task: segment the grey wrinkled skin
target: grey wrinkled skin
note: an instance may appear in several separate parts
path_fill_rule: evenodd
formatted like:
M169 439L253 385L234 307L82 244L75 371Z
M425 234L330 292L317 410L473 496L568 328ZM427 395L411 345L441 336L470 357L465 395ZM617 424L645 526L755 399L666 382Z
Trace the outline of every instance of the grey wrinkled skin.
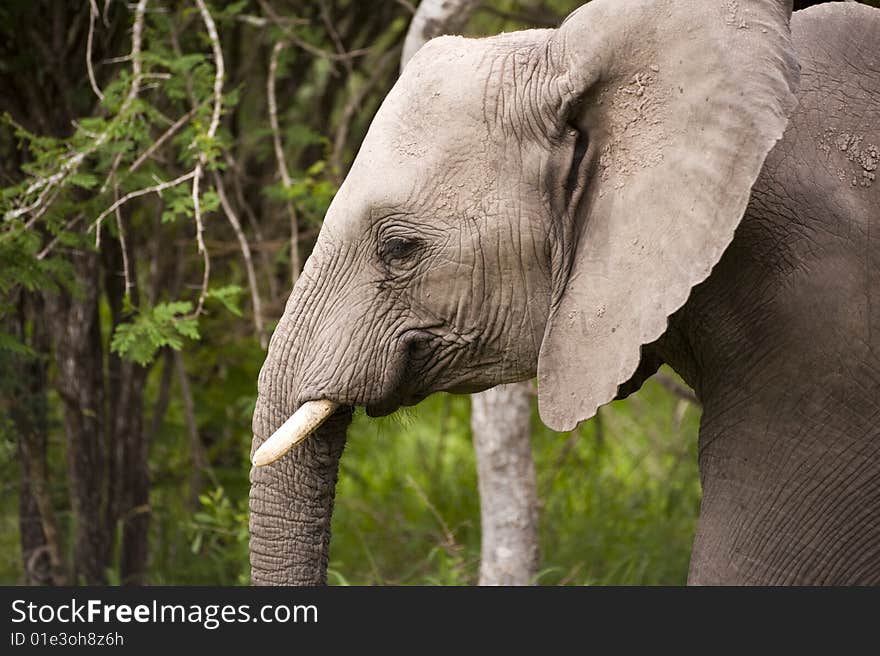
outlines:
M703 499L688 581L698 584L768 584L835 585L880 584L880 184L872 178L880 152L880 11L848 6L855 21L831 7L819 6L793 18L792 31L802 69L799 103L785 137L769 156L736 237L709 279L694 290L688 303L672 319L656 350L696 389L704 405L699 447Z
M795 15L789 32L790 3L773 1L595 0L570 16L558 30L532 30L477 40L446 37L432 41L415 56L379 110L348 177L333 202L316 245L271 342L261 375L254 424L254 449L304 401L328 397L346 408L284 459L251 472L251 565L255 584L315 584L325 582L335 481L352 405L379 416L440 390L469 392L538 375L540 416L551 428L569 429L616 395L630 393L664 361L673 366L694 388L705 408L699 441L704 498L690 573L691 583L880 583L880 299L871 299L880 285L877 159L880 88L880 11L853 4L824 5Z

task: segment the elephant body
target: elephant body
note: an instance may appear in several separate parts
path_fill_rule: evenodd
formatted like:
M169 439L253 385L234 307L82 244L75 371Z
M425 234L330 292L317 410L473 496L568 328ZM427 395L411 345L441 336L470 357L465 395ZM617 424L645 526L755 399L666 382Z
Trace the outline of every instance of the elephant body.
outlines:
M365 405L371 415L384 414L438 390L468 391L538 375L540 416L553 428L568 429L613 397L630 394L665 361L694 388L703 406L698 453L704 495L688 580L694 584L880 584L880 180L880 11L850 3L814 7L791 16L785 2L703 3L593 0L555 30L530 31L487 40L442 40L416 56L382 108L340 193L269 347L254 419L255 449L303 401L326 397L344 408L288 457L251 474L251 558L254 583L313 584L325 581L334 487L351 405ZM667 47L634 30L656 15L658 35L677 25L691 32ZM448 97L469 119L444 128L437 103ZM364 174L390 167L384 202ZM421 169L432 172L433 197L412 181ZM446 138L469 145L468 153L438 146ZM682 70L679 83L663 77L669 69ZM481 98L480 110L468 104L472 94ZM463 68L450 76L443 66Z
M798 102L784 136L769 154L734 239L709 278L694 289L688 303L671 318L669 330L655 346L657 354L685 377L704 405L698 446L703 499L688 581L701 584L880 584L880 184L874 179L880 152L880 49L876 22L855 23L828 6L793 15L792 36L802 70Z

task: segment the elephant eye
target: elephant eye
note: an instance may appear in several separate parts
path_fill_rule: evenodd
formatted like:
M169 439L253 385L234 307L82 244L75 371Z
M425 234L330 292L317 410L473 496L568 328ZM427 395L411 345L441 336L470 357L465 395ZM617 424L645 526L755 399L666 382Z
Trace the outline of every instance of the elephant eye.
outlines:
M380 249L380 255L383 261L387 262L398 261L406 258L413 254L419 245L419 240L400 237L391 237L383 242Z

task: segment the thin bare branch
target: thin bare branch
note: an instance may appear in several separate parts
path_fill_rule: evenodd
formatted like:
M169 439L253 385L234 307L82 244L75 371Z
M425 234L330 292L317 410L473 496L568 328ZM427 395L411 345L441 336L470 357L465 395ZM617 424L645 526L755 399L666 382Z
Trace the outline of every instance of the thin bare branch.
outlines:
M693 390L689 387L680 383L677 379L663 371L660 371L653 377L659 384L679 398L693 405L700 405L699 400Z
M200 104L192 109L176 121L146 150L135 160L129 168L129 172L133 172L138 168L150 157L171 137L195 115L202 105Z
M60 191L57 187L47 187L40 195L36 201L26 208L21 208L13 212L7 213L5 219L15 218L31 211L35 212L25 224L23 228L29 229L48 211ZM48 200L44 201L48 196ZM27 211L20 211L23 209Z
M128 55L123 55L110 58L106 58L98 62L103 65L110 64L121 63L125 62L130 61L132 57L129 53Z
M397 4L401 6L411 14L415 14L416 10L415 6L408 0L395 0Z
M204 241L204 224L202 219L199 188L203 170L202 162L198 162L193 172L192 195L196 233L197 248L203 259L203 276L198 301L193 316L199 316L202 312L208 291L208 286L210 278L210 257Z
M178 381L184 409L184 414L187 426L192 464L190 483L190 505L194 508L198 508L198 498L203 482L203 474L207 473L213 482L216 482L207 457L206 451L199 434L195 410L194 398L182 354L178 351L174 351L175 368L178 375Z
M289 189L292 183L287 166L282 144L277 114L276 81L278 62L280 54L286 45L283 41L275 42L270 59L269 73L267 80L267 96L269 109L270 125L273 137L273 143L277 164L285 192ZM296 283L300 270L298 218L292 203L288 200L286 206L290 222L290 244L291 276L292 285Z
M423 0L414 14L407 31L404 41L400 64L401 72L412 57L430 38L444 34L454 34L459 32L466 24L474 8L479 4L479 0L457 0L453 2L446 0L432 0L427 2Z
M276 79L279 56L281 52L286 46L285 42L279 41L274 44L270 59L269 73L267 81L267 96L271 129L273 134L273 145L280 175L285 188L290 186L291 182L281 141L279 125L277 114L276 85Z
M112 182L116 185L116 173L124 153L120 152L115 156L110 169L100 189L99 194L104 194Z
M271 21L264 17L244 14L240 14L235 17L237 21L259 28L263 28L269 25ZM283 20L290 25L307 25L311 22L307 19L292 17L283 17Z
M252 208L245 198L241 182L243 171L241 166L229 151L224 151L224 157L230 170L236 174L230 177L238 206L242 208L258 244L262 245L265 241L261 227ZM269 304L273 303L278 296L278 285L274 275L273 266L266 248L257 248L269 291Z
M244 259L253 308L255 330L263 350L267 347L267 337L264 327L262 312L262 306L250 248L240 222L229 201L221 178L215 171L213 177L216 190L222 207L234 231L239 242L242 255Z
M83 214L80 213L75 216L65 224L64 228L54 237L47 244L36 256L37 261L42 261L53 249L60 239L61 235L71 229L83 219Z
M92 57L94 30L96 19L99 15L99 11L95 0L89 0L89 25L87 39L86 62L88 77L92 88L97 97L103 102L104 96L97 83L92 62Z
M406 477L407 482L435 518L442 531L445 541L447 547L454 547L456 543L454 534L434 503L433 504L425 491L411 475L407 474Z
M99 215L89 229L96 229L96 248L100 248L100 225L104 218L122 205L135 198L152 193L160 193L166 189L176 186L195 177L196 173L195 169L172 180L159 183L155 185L130 192L116 201Z
M320 5L320 10L321 18L326 30L334 44L338 55L346 55L345 47L332 21L325 1L321 0ZM351 76L353 73L351 58L348 57L342 60L342 63L345 68L348 75Z
M225 70L224 59L216 26L204 0L195 0L205 26L212 48L215 65L215 76L213 88L214 103L211 120L206 135L209 141L214 139L219 125L222 109L222 92L225 76ZM205 300L207 296L210 277L210 258L204 242L204 224L202 219L199 190L199 185L207 159L204 152L200 152L199 159L194 170L192 193L198 251L203 257L204 269L201 289L194 316L200 315L203 309Z
M210 249L212 256L223 257L235 254L240 254L240 247L237 239L230 240L214 239L206 239L206 245ZM259 252L266 253L272 255L277 253L279 249L284 247L290 242L286 238L282 239L270 239L263 241L249 241L252 254ZM316 237L318 233L318 229L312 229L301 234L306 235L310 238ZM174 241L184 246L189 243L186 238L180 238Z
M132 287L133 287L125 233L120 207L118 205L115 211L116 222L119 242L122 255L123 265L125 297L130 299ZM118 200L118 185L114 185L114 197Z
M61 544L61 534L55 515L52 503L46 464L32 449L29 440L23 438L20 442L22 453L23 464L28 474L31 489L34 496L39 514L41 526L46 542L44 546L49 559L53 582L57 585L65 585L68 581L68 574L63 558L63 550ZM40 554L35 554L31 557L34 563Z
M211 42L215 64L215 76L213 88L214 104L211 121L207 133L208 138L213 139L218 128L222 109L222 93L225 76L225 65L219 37L214 21L203 0L195 0L200 12Z

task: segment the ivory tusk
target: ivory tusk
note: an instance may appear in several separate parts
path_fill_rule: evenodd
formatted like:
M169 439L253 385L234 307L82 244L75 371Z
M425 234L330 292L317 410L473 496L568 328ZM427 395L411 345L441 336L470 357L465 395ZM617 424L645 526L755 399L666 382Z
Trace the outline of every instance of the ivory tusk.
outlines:
M321 399L306 402L277 429L256 451L253 456L252 461L255 466L264 466L277 460L315 431L340 405L335 402Z

